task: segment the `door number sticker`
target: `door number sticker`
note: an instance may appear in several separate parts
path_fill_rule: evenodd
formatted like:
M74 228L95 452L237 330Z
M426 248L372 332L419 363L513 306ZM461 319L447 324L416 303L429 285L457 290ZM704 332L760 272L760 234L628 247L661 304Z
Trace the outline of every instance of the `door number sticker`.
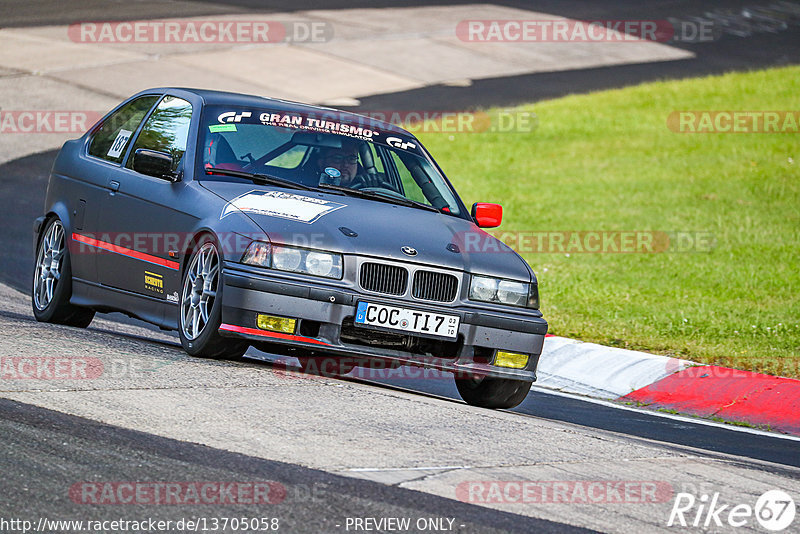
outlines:
M124 147L132 135L132 131L121 129L117 135L107 154L110 157L116 158L120 156Z

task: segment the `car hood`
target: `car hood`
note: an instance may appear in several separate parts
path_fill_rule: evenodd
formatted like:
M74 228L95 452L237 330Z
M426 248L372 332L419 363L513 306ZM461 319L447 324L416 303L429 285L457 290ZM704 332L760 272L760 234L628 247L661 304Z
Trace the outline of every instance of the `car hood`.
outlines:
M329 193L257 186L226 182L203 181L201 185L227 201L219 218L243 213L253 222L259 232L264 232L272 242L358 255L382 258L409 263L416 263L526 281L531 279L531 271L526 262L509 247L465 219L416 208ZM403 252L404 246L417 250L417 255L409 256Z

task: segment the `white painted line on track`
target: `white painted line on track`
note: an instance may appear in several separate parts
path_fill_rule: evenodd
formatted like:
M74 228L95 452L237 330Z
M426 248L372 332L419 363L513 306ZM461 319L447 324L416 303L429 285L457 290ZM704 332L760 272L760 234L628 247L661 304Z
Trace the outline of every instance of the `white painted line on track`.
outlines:
M354 472L373 472L396 471L415 471L438 470L465 469L473 469L475 466L463 465L453 465L449 466L438 466L416 467L383 468L352 468L343 470L343 471Z

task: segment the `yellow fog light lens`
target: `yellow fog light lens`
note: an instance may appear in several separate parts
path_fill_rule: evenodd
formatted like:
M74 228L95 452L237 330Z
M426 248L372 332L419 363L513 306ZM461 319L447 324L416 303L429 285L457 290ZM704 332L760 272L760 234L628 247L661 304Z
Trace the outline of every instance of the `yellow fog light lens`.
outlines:
M514 353L502 351L497 351L494 364L496 366L510 368L521 369L526 367L529 356L525 354Z
M260 329L291 334L295 333L296 319L286 318L259 314L257 317L257 325Z

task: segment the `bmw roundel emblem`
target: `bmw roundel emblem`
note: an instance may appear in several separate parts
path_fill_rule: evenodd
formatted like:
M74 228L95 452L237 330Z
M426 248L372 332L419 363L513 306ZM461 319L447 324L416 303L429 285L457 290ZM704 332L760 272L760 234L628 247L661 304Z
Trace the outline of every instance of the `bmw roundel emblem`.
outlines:
M413 248L408 246L401 247L401 251L405 254L409 256L416 256L417 254L417 250Z

